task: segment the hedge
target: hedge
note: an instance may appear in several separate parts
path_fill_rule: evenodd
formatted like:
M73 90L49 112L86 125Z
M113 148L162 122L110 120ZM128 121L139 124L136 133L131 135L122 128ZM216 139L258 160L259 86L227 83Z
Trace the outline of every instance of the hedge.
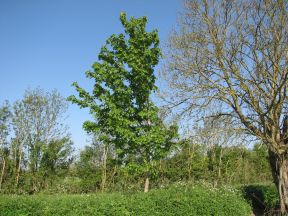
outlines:
M30 196L22 195L18 196L14 195L4 195L0 196L0 216L7 216L65 216L98 215L96 216L112 215L119 216L123 215L152 216L171 216L177 215L182 216L189 215L193 216L206 215L224 216L228 215L239 216L251 215L251 206L238 194L232 191L221 189L216 189L199 186L193 187L171 187L171 188L154 190L146 194L142 193L125 194L117 193L90 194L80 195L34 195Z

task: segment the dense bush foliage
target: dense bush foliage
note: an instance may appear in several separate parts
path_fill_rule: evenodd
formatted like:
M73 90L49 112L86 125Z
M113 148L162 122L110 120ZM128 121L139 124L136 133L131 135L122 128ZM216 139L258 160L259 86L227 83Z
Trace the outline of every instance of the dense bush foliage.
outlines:
M56 216L70 215L68 216L91 215L98 215L96 216L106 215L163 215L167 216L172 215L232 215L247 216L251 214L251 209L248 203L235 192L225 189L215 189L201 186L193 187L174 186L167 189L162 189L154 190L149 193L135 193L131 194L109 193L111 194L102 193L91 195L53 195L49 196L45 195L21 196L1 195L0 201L1 216L12 216L16 215L27 216L31 215L36 216L38 215L45 216L51 215Z
M250 185L242 186L241 188L244 198L250 202L254 209L265 210L263 211L267 213L269 212L273 212L275 208L279 203L279 199L277 190L275 186L276 185L270 184L266 185L256 184L252 184L254 185Z

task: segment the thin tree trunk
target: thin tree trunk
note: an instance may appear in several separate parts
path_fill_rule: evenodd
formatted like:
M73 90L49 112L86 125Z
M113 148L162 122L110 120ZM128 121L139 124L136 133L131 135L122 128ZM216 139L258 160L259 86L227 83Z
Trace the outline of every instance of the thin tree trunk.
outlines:
M189 146L188 151L189 157L188 164L189 162L188 169L188 180L191 181L192 175L192 163L194 155L194 144L192 145L192 149L191 151L191 146Z
M19 160L17 165L16 176L16 180L15 184L16 188L17 188L19 184L20 172L21 164L22 156L22 152L20 152L19 155Z
M115 176L117 172L117 168L116 164L113 168L113 170L111 174L110 178L106 187L112 188L110 187L114 188L115 182Z
M220 153L218 167L218 181L222 182L221 181L221 171L222 161L223 151L221 145L220 147Z
M107 148L106 144L104 144L103 152L102 161L103 159L102 164L102 176L101 189L102 193L105 189L107 176L107 151L106 147Z
M145 179L144 189L144 193L147 193L149 190L149 178L148 173Z
M1 172L0 183L0 191L2 188L2 184L4 177L5 172L6 162L5 158L3 158L3 163Z
M270 151L269 152L269 159L272 171L274 182L278 190L279 195L280 207L281 214L288 213L288 161L287 156L279 156L274 153Z
M217 152L216 152L217 150L215 146L212 148L211 159L211 166L213 178L213 187L217 187L218 182L217 175L216 165L217 161Z

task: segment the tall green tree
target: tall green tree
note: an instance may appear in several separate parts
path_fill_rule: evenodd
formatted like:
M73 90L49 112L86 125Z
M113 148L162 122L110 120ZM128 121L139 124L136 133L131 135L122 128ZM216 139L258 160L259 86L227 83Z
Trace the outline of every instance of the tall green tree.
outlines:
M154 67L158 64L161 53L159 46L159 40L157 31L147 32L146 27L147 20L146 17L137 19L133 17L127 21L125 13L121 13L120 20L125 30L125 34L114 35L110 36L101 50L98 56L99 61L93 64L93 71L86 72L86 77L95 81L93 92L89 92L80 87L76 82L73 85L79 94L78 97L72 95L67 99L83 108L88 107L95 121L86 121L83 126L87 132L102 134L99 138L101 141L114 145L120 158L124 161L129 155L133 155L137 164L142 164L143 172L145 179L145 191L148 191L150 172L153 166L153 161L157 160L165 155L169 150L173 142L177 130L176 126L166 127L158 115L158 110L151 100L151 93L156 90L155 81Z

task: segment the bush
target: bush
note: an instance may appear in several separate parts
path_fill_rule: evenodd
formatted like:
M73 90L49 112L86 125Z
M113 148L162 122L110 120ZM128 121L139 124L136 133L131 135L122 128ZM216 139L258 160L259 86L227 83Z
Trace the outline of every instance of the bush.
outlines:
M207 187L198 186L196 187L185 187L174 187L167 189L155 190L148 194L138 194L138 197L133 202L132 206L134 206L134 213L140 212L142 213L137 215L193 215L197 216L202 215L236 215L251 215L251 209L249 205L236 193L228 190L222 189L218 189ZM137 205L138 199L142 199L145 206L141 205Z
M266 185L256 184L258 185L250 185L242 186L241 188L244 198L250 202L254 209L263 209L265 213L266 212L270 212L274 210L277 206L279 202L278 193L276 188L274 184L270 184Z
M50 216L70 215L68 216L95 215L99 216L106 215L135 215L139 216L154 215L158 216L187 215L197 216L202 215L236 215L247 216L251 214L251 208L247 202L236 193L228 190L199 187L175 187L166 189L154 190L147 194L141 193L126 194L114 193L109 194L77 195L53 195L13 196L0 195L0 202L1 216L10 216L14 215L25 216Z

